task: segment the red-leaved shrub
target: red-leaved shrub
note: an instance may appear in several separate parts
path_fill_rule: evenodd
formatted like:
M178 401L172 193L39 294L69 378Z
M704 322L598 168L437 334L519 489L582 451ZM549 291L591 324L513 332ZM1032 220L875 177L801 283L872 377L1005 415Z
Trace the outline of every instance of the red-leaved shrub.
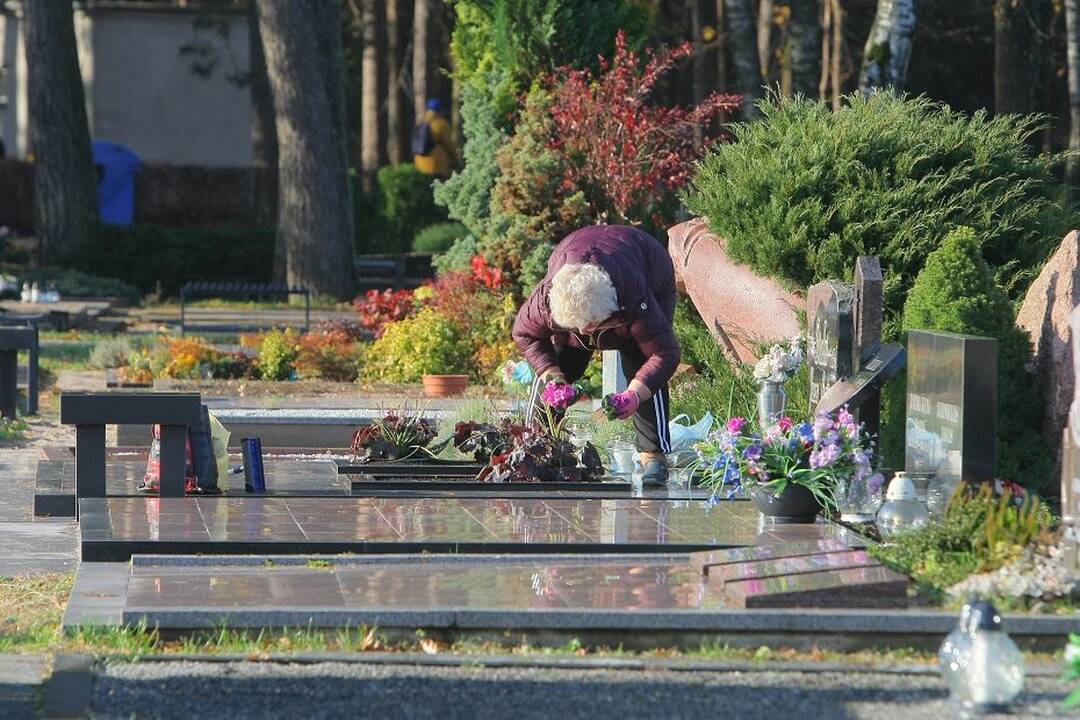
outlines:
M404 289L400 290L387 289L382 291L372 289L368 291L362 298L357 298L354 303L361 327L370 332L377 338L381 337L384 327L387 323L408 318L416 314L417 308L413 296L413 291Z
M639 53L628 48L624 33L618 33L612 58L601 58L599 73L563 67L547 79L552 97L550 110L554 124L549 146L567 158L563 189L584 191L594 220L615 223L649 223L659 229L671 221L668 215L675 206L676 192L686 184L703 147L727 136L710 128L721 113L735 111L741 103L741 96L714 93L693 108L667 107L648 103L650 96L661 77L693 52L690 43L655 53L650 51L643 66Z

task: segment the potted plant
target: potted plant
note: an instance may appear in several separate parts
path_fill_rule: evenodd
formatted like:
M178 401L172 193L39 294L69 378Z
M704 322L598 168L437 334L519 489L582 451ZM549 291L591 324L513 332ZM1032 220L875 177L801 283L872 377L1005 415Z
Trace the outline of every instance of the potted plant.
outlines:
M763 427L740 417L733 417L696 447L698 456L697 469L716 499L723 492L729 499L741 488L746 492L762 514L773 521L783 523L811 523L822 509L834 511L843 488L855 482L866 484L871 491L880 492L884 481L880 473L875 472L875 459L870 439L845 408L834 417L825 415L797 424L788 417L782 417Z
M379 460L393 461L410 459L419 455L423 457L430 457L434 454L428 447L437 435L437 423L433 420L406 413L397 413L391 412L380 418L375 419L371 424L360 428L354 433L352 447L354 458L363 463Z

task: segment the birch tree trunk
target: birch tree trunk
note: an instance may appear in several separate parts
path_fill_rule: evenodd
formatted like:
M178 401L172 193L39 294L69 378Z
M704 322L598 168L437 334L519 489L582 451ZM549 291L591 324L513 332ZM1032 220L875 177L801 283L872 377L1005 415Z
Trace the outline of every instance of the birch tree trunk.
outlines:
M912 41L917 19L917 0L878 0L877 9L865 47L859 83L860 91L869 95L874 89L889 87L900 93L904 88L908 63L911 55Z
M255 170L255 213L259 224L270 225L277 223L278 207L278 148L272 92L269 82L256 2L248 5L248 23L250 94L253 108L251 125L253 158L253 166ZM287 277L285 236L278 233L275 240L272 275L274 282L285 283Z
M1065 0L1064 6L1065 10L1070 118L1069 147L1074 152L1080 151L1080 0ZM1080 160L1074 155L1067 159L1067 181L1075 197L1075 188L1080 187Z
M1036 33L1027 7L1022 0L995 0L994 9L995 32L994 107L996 113L1031 113L1034 108L1034 91L1036 84L1035 59L1038 53Z
M431 23L430 14L430 0L415 0L413 12L413 40L412 79L415 115L418 122L426 110L426 103L431 92L429 85L428 71L429 39Z
M27 0L23 5L30 138L34 159L35 208L40 264L64 264L74 259L98 216L96 172L94 168L84 92L78 60L72 4L61 0Z
M756 42L756 27L754 10L752 0L725 0L724 9L724 18L727 25L728 39L732 52L732 62L734 66L737 92L744 98L740 111L742 119L749 120L758 116L757 102L761 96L761 69Z
M345 150L345 124L340 16L340 4L335 0L258 0L260 26L274 102L279 152L279 211L278 232L284 236L287 259L287 280L290 285L307 287L316 295L346 300L351 298L355 282L353 266L353 225Z
M818 87L821 71L822 30L820 20L820 0L792 0L789 7L791 12L788 33L788 52L791 75L791 91L812 99L818 97Z

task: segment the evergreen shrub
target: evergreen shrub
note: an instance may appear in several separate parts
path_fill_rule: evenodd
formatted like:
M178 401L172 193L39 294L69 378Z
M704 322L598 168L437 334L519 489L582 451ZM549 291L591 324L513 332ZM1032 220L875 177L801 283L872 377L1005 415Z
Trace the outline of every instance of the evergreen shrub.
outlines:
M835 112L823 103L800 98L771 98L760 103L761 120L733 127L736 142L716 145L701 164L684 198L690 210L707 218L712 229L727 240L729 253L758 271L803 287L828 278L850 278L856 255L879 255L885 277L885 307L893 331L907 292L927 257L951 229L969 225L982 240L983 254L1011 299L1019 299L1042 262L1078 217L1057 202L1059 190L1052 177L1063 156L1034 153L1028 140L1045 125L1045 117L956 113L925 98L901 98L883 92L867 97L853 95Z

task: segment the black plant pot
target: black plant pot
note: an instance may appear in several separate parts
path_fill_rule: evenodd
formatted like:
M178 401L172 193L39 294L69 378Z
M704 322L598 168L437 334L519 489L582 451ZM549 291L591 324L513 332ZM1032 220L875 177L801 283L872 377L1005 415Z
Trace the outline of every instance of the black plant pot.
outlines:
M816 516L822 508L816 497L805 486L794 484L788 484L784 491L775 496L767 490L761 489L754 490L750 493L752 501L757 509L770 521L783 524L810 523L815 522Z

